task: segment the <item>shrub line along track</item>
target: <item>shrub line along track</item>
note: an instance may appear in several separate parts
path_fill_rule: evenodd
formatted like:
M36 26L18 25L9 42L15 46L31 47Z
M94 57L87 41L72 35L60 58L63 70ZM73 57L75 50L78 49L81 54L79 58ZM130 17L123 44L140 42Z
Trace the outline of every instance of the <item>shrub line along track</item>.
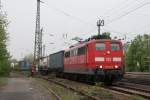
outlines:
M100 100L100 99L93 96L91 96L81 91L67 85L57 81L44 77L38 77L41 78L50 82L54 83L63 87L77 93L83 96L87 97L88 100Z

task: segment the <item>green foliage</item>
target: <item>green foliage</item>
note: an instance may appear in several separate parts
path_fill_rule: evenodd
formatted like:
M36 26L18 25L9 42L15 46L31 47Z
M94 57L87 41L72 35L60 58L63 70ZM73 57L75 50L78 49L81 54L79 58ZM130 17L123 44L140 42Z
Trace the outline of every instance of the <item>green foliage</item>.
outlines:
M9 58L9 54L7 50L7 44L8 38L8 34L6 30L7 30L7 26L8 24L6 18L6 16L2 14L0 14L0 76L5 76L9 74L9 68L10 70L9 66L10 68Z
M148 71L149 67L149 65L148 67L149 63L147 57L150 56L149 53L150 55L150 36L146 34L142 36L140 35L139 35L136 37L135 38L133 41L132 40L130 45L127 46L129 46L126 52L125 51L126 61L125 59L126 63L126 70L129 71L139 71L141 72Z
M102 35L110 36L111 33L109 32L103 32Z

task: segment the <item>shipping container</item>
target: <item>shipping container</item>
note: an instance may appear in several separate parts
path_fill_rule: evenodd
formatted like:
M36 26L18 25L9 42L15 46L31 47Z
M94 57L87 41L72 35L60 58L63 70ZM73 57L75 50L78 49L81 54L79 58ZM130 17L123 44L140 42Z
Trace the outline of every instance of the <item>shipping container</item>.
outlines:
M51 70L55 71L62 72L64 68L64 51L60 51L56 53L50 55L49 64L49 70L50 70L53 71Z
M29 62L25 60L21 60L23 61L19 61L19 66L21 70L29 70L30 66Z

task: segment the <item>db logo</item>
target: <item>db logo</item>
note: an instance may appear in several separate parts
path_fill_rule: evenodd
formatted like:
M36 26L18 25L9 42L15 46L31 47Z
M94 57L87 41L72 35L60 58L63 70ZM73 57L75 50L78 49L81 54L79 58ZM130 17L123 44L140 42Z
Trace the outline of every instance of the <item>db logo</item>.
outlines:
M111 58L106 58L107 63L108 62L111 62Z

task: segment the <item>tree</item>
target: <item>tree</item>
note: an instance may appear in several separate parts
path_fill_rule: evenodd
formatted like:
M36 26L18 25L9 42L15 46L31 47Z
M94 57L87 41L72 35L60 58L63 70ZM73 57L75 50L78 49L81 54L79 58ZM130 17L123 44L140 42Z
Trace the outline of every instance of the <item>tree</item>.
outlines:
M9 54L7 50L7 43L8 39L7 26L8 25L6 17L4 14L3 15L1 11L0 13L0 76L4 76L8 75L10 70L9 71L10 67L9 58Z
M139 71L143 72L144 71L148 71L148 67L149 63L148 62L147 57L150 56L150 36L146 34L142 36L140 35L139 35L136 37L135 38L132 42L131 40L131 43L128 49L125 54L126 56L126 65L127 71Z

